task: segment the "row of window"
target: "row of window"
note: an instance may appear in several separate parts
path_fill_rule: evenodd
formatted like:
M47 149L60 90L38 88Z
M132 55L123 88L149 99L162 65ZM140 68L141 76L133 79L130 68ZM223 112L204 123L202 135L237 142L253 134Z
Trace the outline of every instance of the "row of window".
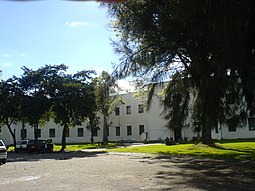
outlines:
M84 137L84 128L78 128L77 131L77 136L80 137ZM56 130L52 128L53 129L49 129L49 137L52 138L56 137ZM21 137L22 139L26 139L27 137L27 129L21 129ZM36 134L37 132L37 137L40 138L41 138L41 129L37 129ZM67 137L71 136L69 134L69 129L67 129L66 133L66 137ZM93 135L96 136L98 136L97 131L95 128L96 131L93 131Z
M130 124L128 127L127 125L126 134L128 136L132 136L133 132L132 131L132 127ZM142 135L142 132L143 134L145 130L144 125L139 125L139 135ZM116 134L116 136L120 136L120 126L116 126L115 128L116 132L115 136ZM109 137L109 132L108 135Z
M139 104L138 107L138 113L144 113L144 105L143 104ZM131 114L131 106L126 106L126 114L129 115ZM115 115L118 116L120 115L120 107L115 107Z
M248 118L248 125L249 131L255 131L255 118ZM233 125L229 125L228 127L228 131L231 132L236 132L237 126ZM215 128L215 132L218 133L219 133L219 130L217 126Z
M52 129L49 129L49 137L52 138L56 137L56 130L54 128L50 128ZM132 136L133 132L132 127L130 124L128 127L127 125L126 134L128 136ZM77 136L80 137L84 137L84 129L82 128L78 128L77 131ZM21 129L21 137L22 139L26 139L27 137L27 129ZM143 135L142 134L145 130L144 125L139 125L139 135ZM120 136L120 126L116 126L115 129L115 134L116 136ZM41 129L38 129L37 132L37 137L40 138L41 138ZM98 133L96 128L94 132L93 130L93 135L96 136L98 136ZM69 131L69 129L67 129L66 133L66 137L68 137L70 136ZM108 137L109 135L109 127L107 131Z

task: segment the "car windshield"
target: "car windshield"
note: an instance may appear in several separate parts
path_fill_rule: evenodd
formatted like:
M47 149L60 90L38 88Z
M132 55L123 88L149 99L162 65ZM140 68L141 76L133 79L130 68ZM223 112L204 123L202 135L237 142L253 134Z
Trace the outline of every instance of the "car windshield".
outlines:
M3 142L1 140L0 142L0 146L4 146Z

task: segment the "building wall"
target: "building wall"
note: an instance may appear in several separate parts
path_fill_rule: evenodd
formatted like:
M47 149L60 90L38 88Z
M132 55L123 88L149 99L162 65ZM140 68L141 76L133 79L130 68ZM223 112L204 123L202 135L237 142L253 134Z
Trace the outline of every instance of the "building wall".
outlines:
M174 137L174 132L165 127L166 121L162 117L163 108L160 104L159 99L156 94L153 98L150 110L146 111L145 106L143 113L138 113L138 105L144 104L143 99L135 98L133 93L129 93L121 95L125 103L118 105L119 109L119 116L114 112L110 115L109 120L110 124L109 129L109 140L112 141L128 140L137 141L144 141L146 137L147 141L161 141L168 137ZM238 126L235 131L230 131L226 125L219 125L218 130L212 129L212 135L213 139L226 139L249 138L255 138L255 128L249 128L249 124L247 119L247 123ZM91 133L86 127L86 122L81 126L70 128L69 133L69 137L66 138L67 143L79 143L90 142ZM51 121L46 124L42 127L40 127L41 131L41 139L52 139L53 143L61 143L62 133L63 128L57 124L56 124ZM187 127L182 129L182 139L191 140L195 137L197 137L197 133L194 132L191 124L187 124ZM6 126L2 126L0 132L0 138L7 144L11 144L14 143ZM21 134L22 124L17 124L12 126L12 128L15 132L17 141L21 140ZM27 133L26 139L34 139L34 132L32 127L26 124L25 128ZM98 136L94 137L95 142L102 142L102 128L103 122L101 116L101 121L99 125L101 130L98 131ZM83 128L83 137L78 137L78 128ZM144 133L140 135L139 128L140 124L144 126ZM131 135L127 135L127 126L131 126L132 131ZM55 137L50 137L50 129L55 129ZM120 127L120 134L116 136L116 127ZM127 115L127 106L130 106L131 113ZM255 119L254 121L254 127L255 125Z

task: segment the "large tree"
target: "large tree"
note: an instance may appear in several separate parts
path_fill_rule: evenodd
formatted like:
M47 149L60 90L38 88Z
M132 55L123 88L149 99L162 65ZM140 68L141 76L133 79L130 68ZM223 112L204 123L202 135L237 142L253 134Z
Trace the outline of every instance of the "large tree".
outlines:
M121 98L117 95L117 90L118 86L115 79L109 74L107 72L103 71L100 76L93 79L95 90L96 101L98 109L103 116L103 144L107 144L108 142L108 136L109 120L109 116L113 111L115 107L118 103L122 102Z
M23 122L25 122L32 126L34 129L34 139L38 140L38 132L39 124L45 122L49 120L48 114L49 114L51 108L51 104L47 93L45 89L46 82L47 84L46 78L49 74L49 67L47 66L45 67L39 68L38 70L34 70L23 67L23 74L19 80L19 85L21 88L23 92L22 111L22 116Z
M62 137L62 145L61 152L66 148L66 133L69 127L74 126L80 125L84 122L86 117L88 117L92 110L94 110L95 104L95 99L93 86L91 80L90 82L92 71L82 71L77 73L73 75L67 74L64 72L66 69L64 65L60 65L58 70L56 70L49 75L48 74L47 80L48 82L45 88L50 98L52 105L53 118L55 122L60 124L63 128Z
M16 150L16 139L15 134L11 126L21 120L21 105L23 96L21 91L16 80L12 78L9 79L5 81L0 81L0 125L6 125L12 137L14 146Z
M195 101L194 118L198 119L202 127L202 142L206 144L212 144L211 130L217 122L224 121L227 115L226 104L227 94L233 93L235 100L240 100L240 91L230 88L233 86L242 88L242 95L246 97L247 109L252 109L254 105L254 86L255 78L253 74L255 69L254 58L255 51L254 40L254 11L255 6L253 1L230 1L224 0L220 1L206 0L208 1L188 0L131 0L123 3L110 3L106 4L110 14L114 16L115 20L112 26L118 34L119 41L115 43L115 51L123 56L120 62L115 68L115 75L120 78L132 75L135 77L149 77L152 85L151 92L153 92L157 82L172 78L175 73L179 72L184 80L190 79L190 87L196 90ZM171 94L171 91L167 91L166 94ZM150 93L150 98L154 93Z

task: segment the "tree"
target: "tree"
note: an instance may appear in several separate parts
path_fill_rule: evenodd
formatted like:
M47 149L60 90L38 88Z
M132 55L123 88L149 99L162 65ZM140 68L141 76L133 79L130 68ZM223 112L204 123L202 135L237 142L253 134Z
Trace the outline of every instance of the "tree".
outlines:
M64 151L66 147L66 132L70 126L82 125L82 124L89 115L95 106L95 99L93 85L89 80L91 79L91 74L95 72L91 71L83 71L73 75L68 75L63 72L67 68L63 65L53 67L57 70L48 75L46 81L48 81L47 85L45 88L50 98L52 105L53 118L55 122L60 124L63 128L62 137L62 147L60 151Z
M103 144L107 144L108 142L108 136L109 120L109 116L117 104L121 102L121 98L117 95L117 87L118 87L116 82L107 72L103 71L100 76L93 79L94 86L95 90L96 101L98 109L102 114L103 116Z
M22 92L19 88L15 79L11 78L3 82L2 80L0 83L0 124L6 125L12 137L14 146L16 151L16 138L11 126L16 123L20 120L21 112Z
M94 139L95 131L99 130L100 117L98 117L96 112L94 111L92 111L89 115L88 117L89 123L88 123L87 128L90 132L91 134L91 138L90 139L92 144L94 141Z
M45 89L45 84L47 83L46 78L49 72L49 67L47 66L34 71L25 67L22 68L24 72L21 78L19 78L19 84L22 90L24 95L22 105L22 111L23 121L29 123L34 129L34 139L38 140L38 132L39 124L42 123L42 124L49 120L49 116L48 116L51 108L51 104L49 98Z
M183 127L188 126L186 125L188 118L188 114L189 110L186 108L189 108L191 93L189 82L189 80L185 79L186 80L182 79L182 75L180 73L176 73L173 77L172 79L163 90L160 95L162 96L162 102L164 109L163 111L164 117L168 121L166 125L166 127L173 130L174 132L174 137L175 141L177 141L182 138L181 137L181 131ZM167 92L171 92L172 93L167 93Z
M211 130L218 121L224 121L227 115L227 106L226 102L227 94L231 93L231 87L239 85L242 89L242 93L247 102L247 109L254 110L254 86L255 78L253 74L255 69L254 58L255 51L254 40L254 28L255 6L253 1L229 1L225 0L219 1L207 0L209 1L185 0L146 0L136 1L133 0L121 3L111 3L105 4L108 8L110 14L116 18L113 24L114 30L118 33L119 41L114 43L116 52L122 55L120 62L115 68L115 76L122 78L131 75L135 77L149 76L151 83L151 93L155 89L156 83L168 79L172 79L173 75L177 72L181 74L183 80L190 81L189 86L196 91L195 98L195 107L193 113L194 118L198 119L202 127L202 142L206 144L213 144L211 134ZM233 91L234 97L238 100L241 94ZM171 91L167 91L166 94L171 94Z

